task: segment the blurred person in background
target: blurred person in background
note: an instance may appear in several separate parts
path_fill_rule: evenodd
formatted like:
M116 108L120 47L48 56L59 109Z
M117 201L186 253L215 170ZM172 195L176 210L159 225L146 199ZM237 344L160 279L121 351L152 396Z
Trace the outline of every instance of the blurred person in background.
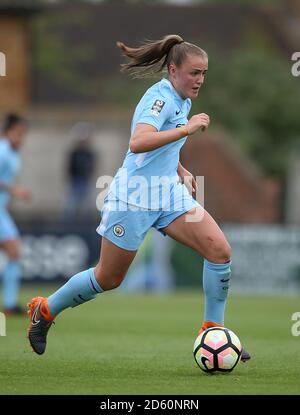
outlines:
M26 312L18 303L21 278L20 249L20 236L17 228L12 218L7 209L8 202L13 197L26 201L31 200L31 192L24 188L14 184L17 175L21 166L21 161L19 151L28 129L27 120L16 114L8 114L4 120L0 142L0 248L5 252L7 259L6 264L0 275L2 275L3 305L5 315L12 315L25 314Z
M140 100L133 115L129 145L124 162L114 178L104 202L101 221L97 231L102 237L99 263L95 267L85 270L73 276L68 282L47 298L41 297L34 297L29 304L30 320L28 335L31 346L37 354L43 354L46 348L47 333L57 315L67 308L77 306L91 300L103 292L117 288L122 282L143 240L151 227L193 249L204 258L203 283L205 301L204 318L199 333L211 327L224 326L225 309L231 275L231 249L222 231L212 217L192 196L185 185L188 181L194 194L198 186L193 175L182 166L179 160L180 151L189 136L210 126L210 117L204 113L194 115L188 120L192 99L197 98L208 68L208 57L206 52L197 46L185 41L179 35L170 35L153 42L149 41L138 48L131 48L118 41L118 45L130 62L122 66L124 70L133 71L145 69L150 72L167 69L168 79L164 78L150 87ZM130 180L139 179L139 196L135 197L136 187L130 186ZM168 178L168 186L161 188L160 182L152 178ZM243 349L241 357L242 362L250 359L250 354Z
M71 134L72 138L75 142L68 156L66 165L67 167L67 179L68 183L67 196L63 216L63 220L72 220L76 217L82 215L87 207L90 190L91 179L93 175L95 163L95 155L91 147L91 137L93 132L92 127L89 123L81 122L72 127Z

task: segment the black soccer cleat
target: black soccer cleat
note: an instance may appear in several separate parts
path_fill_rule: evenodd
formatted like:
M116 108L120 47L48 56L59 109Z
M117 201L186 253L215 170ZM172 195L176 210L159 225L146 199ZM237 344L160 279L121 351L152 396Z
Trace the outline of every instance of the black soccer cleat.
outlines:
M250 360L251 359L251 355L243 348L242 347L241 356L241 361L244 363Z
M54 323L53 319L49 315L49 310L47 314L48 307L45 304L46 298L40 297L34 297L28 305L28 313L30 316L30 324L28 330L28 338L31 346L34 352L40 355L44 353L46 348L46 340L48 331L53 323ZM44 315L49 316L49 319L45 319ZM42 315L41 306L43 309L43 313Z

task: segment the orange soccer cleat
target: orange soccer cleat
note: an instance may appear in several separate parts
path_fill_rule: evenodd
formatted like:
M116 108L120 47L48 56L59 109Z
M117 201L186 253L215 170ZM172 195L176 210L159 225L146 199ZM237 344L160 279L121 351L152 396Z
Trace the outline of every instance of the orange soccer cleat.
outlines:
M34 297L28 305L28 313L30 317L30 324L28 330L28 338L33 351L40 355L44 353L46 348L46 339L48 331L54 321L54 317L52 316L48 306L47 298L43 297Z

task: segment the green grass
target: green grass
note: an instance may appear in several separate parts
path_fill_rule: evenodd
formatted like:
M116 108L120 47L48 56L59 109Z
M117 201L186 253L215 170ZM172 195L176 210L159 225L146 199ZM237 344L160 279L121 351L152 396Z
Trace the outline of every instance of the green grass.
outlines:
M35 355L28 346L26 336L27 318L7 318L7 337L0 337L0 353L1 365L0 394L208 394L300 394L300 337L293 337L291 333L291 314L300 310L299 298L293 297L231 297L227 307L226 321L229 328L236 332L253 356L252 360L246 364L239 364L231 374L208 375L202 372L193 360L192 349L196 333L201 323L203 298L196 293L179 293L168 296L138 295L127 296L116 291L100 295L97 299L77 308L67 310L57 318L56 324L49 332L47 352L42 356ZM33 290L29 288L23 289L22 298L25 302L34 294L47 295L50 288L42 287Z

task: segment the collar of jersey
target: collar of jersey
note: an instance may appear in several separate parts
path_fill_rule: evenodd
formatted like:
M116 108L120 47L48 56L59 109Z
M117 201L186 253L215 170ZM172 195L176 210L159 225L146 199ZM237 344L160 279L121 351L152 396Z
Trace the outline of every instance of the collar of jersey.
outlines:
M177 92L175 88L174 88L172 84L168 79L164 78L160 81L165 85L166 85L171 92L175 98L176 101L182 105L188 99L183 99Z

